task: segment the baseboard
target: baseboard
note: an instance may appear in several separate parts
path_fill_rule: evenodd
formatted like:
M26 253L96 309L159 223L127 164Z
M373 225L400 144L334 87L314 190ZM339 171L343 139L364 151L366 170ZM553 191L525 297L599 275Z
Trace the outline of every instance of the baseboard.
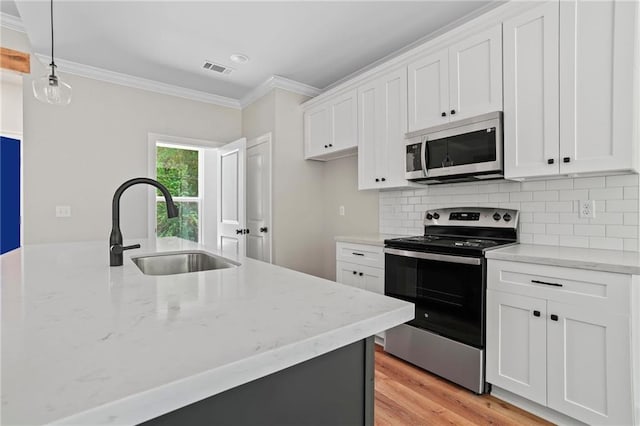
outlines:
M491 395L497 398L507 402L522 409L551 422L560 425L583 426L586 424L575 419L522 397L506 390L492 385Z

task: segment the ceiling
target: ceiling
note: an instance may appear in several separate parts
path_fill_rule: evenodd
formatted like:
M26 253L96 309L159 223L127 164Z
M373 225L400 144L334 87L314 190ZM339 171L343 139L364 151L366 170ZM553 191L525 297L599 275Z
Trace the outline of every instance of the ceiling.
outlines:
M221 96L240 99L274 74L321 89L325 88L376 61L468 15L491 6L494 2L457 0L425 1L271 2L217 1L54 1L56 58ZM19 13L35 53L50 54L49 2L26 0L10 1L2 0L2 12L10 14ZM205 59L235 68L231 75L223 76L201 69ZM234 64L228 59L232 53L243 53L251 59L247 64Z

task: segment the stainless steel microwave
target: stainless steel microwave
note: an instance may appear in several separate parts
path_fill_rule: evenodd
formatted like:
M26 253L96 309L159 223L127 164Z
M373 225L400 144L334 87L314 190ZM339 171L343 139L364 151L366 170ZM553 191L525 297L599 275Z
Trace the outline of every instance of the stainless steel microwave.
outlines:
M406 134L406 179L423 183L438 183L482 180L499 178L503 178L503 136L502 111L490 113Z

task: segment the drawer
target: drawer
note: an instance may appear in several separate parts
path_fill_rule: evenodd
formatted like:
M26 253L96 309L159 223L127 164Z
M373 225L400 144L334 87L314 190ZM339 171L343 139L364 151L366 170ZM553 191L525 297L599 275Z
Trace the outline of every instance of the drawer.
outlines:
M348 262L376 268L384 268L384 258L383 247L379 246L366 245L338 242L336 245L336 259L340 261Z
M533 297L542 298L563 303L599 309L625 315L629 315L631 275L535 264L518 262L495 260L488 260L487 287L491 289Z

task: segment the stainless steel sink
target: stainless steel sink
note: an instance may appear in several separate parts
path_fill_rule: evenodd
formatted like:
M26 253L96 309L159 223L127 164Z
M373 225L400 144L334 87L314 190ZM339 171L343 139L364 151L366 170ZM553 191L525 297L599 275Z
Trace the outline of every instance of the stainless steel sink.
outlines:
M239 266L240 264L225 258L209 254L202 251L183 251L179 252L162 253L145 256L133 257L132 260L141 271L147 275L169 275L211 270L231 268Z

